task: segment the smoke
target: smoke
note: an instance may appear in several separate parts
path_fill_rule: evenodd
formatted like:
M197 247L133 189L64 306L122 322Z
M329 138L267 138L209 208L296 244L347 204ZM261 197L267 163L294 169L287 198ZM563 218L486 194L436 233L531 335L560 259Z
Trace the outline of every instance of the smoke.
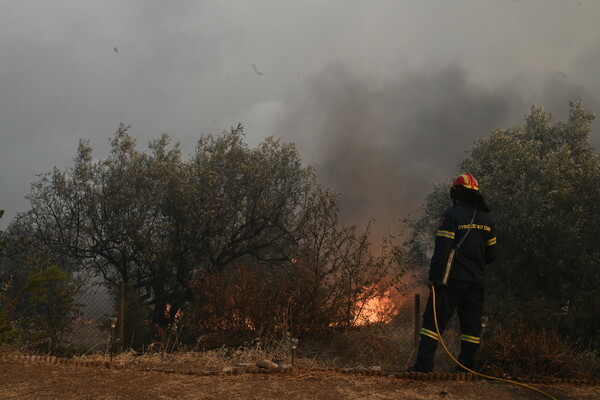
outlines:
M394 80L384 81L371 77L354 74L340 65L332 66L310 79L304 89L287 100L277 131L287 139L296 143L303 158L315 167L321 182L340 194L342 217L346 222L359 225L375 218L376 233L397 232L400 218L411 213L418 213L425 196L433 187L433 183L458 173L458 163L465 157L465 151L476 138L487 136L493 129L510 127L521 122L528 110L515 87L487 89L484 85L470 81L466 71L455 67L406 73Z

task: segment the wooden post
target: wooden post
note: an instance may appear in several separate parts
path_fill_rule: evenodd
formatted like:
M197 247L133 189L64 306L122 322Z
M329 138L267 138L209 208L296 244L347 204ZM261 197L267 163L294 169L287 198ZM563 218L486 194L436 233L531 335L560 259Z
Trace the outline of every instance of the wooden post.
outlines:
M420 334L420 327L421 323L420 318L421 318L420 313L421 306L420 305L420 294L416 293L418 294L415 294L415 299L414 322L414 341L415 349L417 348L419 344Z
M119 284L119 293L118 316L118 331L117 335L118 341L118 346L117 353L120 354L123 352L123 346L125 338L124 329L125 307L125 282L121 281Z

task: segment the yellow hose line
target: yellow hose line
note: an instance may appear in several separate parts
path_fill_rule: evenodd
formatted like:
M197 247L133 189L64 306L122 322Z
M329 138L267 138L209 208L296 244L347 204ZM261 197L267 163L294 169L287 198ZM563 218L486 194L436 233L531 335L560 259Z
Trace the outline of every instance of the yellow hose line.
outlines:
M507 379L500 378L486 375L479 373L468 368L461 364L450 352L446 346L444 342L441 334L439 328L437 318L436 295L435 289L434 285L431 286L433 301L433 310L435 326L440 342L446 352L455 363L465 370L482 377L493 380L501 381L524 387L539 393L553 400L557 400L556 398L549 394L541 390L531 386L518 382Z

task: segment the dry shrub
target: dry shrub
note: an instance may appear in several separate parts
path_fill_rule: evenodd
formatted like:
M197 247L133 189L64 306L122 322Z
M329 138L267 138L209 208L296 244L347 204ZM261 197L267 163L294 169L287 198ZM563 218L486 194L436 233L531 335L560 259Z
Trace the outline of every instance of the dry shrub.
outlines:
M590 377L598 377L600 373L600 361L598 349L588 343L579 341L568 335L564 326L569 323L564 319L568 314L568 310L555 301L541 298L531 300L525 303L519 303L509 297L496 311L498 319L497 325L490 332L481 349L480 358L482 367L495 374L504 374L516 376ZM574 320L571 324L578 324Z
M201 349L210 349L224 345L230 347L242 346L259 337L271 336L280 338L290 334L303 338L326 337L334 328L343 324L343 315L348 314L348 304L340 300L332 301L332 296L324 282L312 276L300 265L293 276L282 270L255 265L254 267L239 266L230 270L204 276L190 284L194 297L190 311L186 317L185 335L189 344L198 343Z
M498 376L506 375L513 376L533 376L566 377L573 376L576 370L575 353L571 347L558 337L556 332L544 330L536 330L525 324L521 323L513 327L507 328L499 328L492 338L485 342L480 352L480 360L485 372Z
M267 333L280 335L286 331L285 320L286 289L280 276L275 271L253 270L242 266L227 274L223 273L209 275L200 280L192 282L191 285L195 298L189 314L185 320L186 326L185 335L201 349L208 349L217 348L222 346L235 347L241 346Z
M578 371L578 375L582 377L592 377L596 379L600 377L600 350L595 350L593 351L581 351L576 354L574 362Z
M375 365L397 365L399 361L399 350L404 344L394 328L388 324L372 324L348 329L334 336L331 343L331 350L341 362L354 365L361 364L364 366Z

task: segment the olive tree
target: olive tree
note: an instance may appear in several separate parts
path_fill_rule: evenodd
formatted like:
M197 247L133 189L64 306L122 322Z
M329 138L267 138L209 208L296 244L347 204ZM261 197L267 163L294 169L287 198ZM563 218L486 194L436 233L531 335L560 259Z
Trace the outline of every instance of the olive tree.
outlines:
M581 101L570 101L570 114L567 121L552 122L552 115L540 107L533 107L524 124L507 129L499 129L476 141L461 164L459 169L476 175L496 222L499 253L498 260L487 269L490 305L501 306L512 302L521 310L530 311L529 320L544 319L547 326L560 326L563 333L577 341L600 343L600 293L597 283L600 276L600 249L597 239L600 235L600 154L589 145L589 136L594 115L586 111ZM448 201L447 184L443 184L429 196L424 217L412 224L416 228L411 239L414 253L425 247L418 233L425 231L433 232L441 206ZM531 307L535 304L543 304L534 311Z

